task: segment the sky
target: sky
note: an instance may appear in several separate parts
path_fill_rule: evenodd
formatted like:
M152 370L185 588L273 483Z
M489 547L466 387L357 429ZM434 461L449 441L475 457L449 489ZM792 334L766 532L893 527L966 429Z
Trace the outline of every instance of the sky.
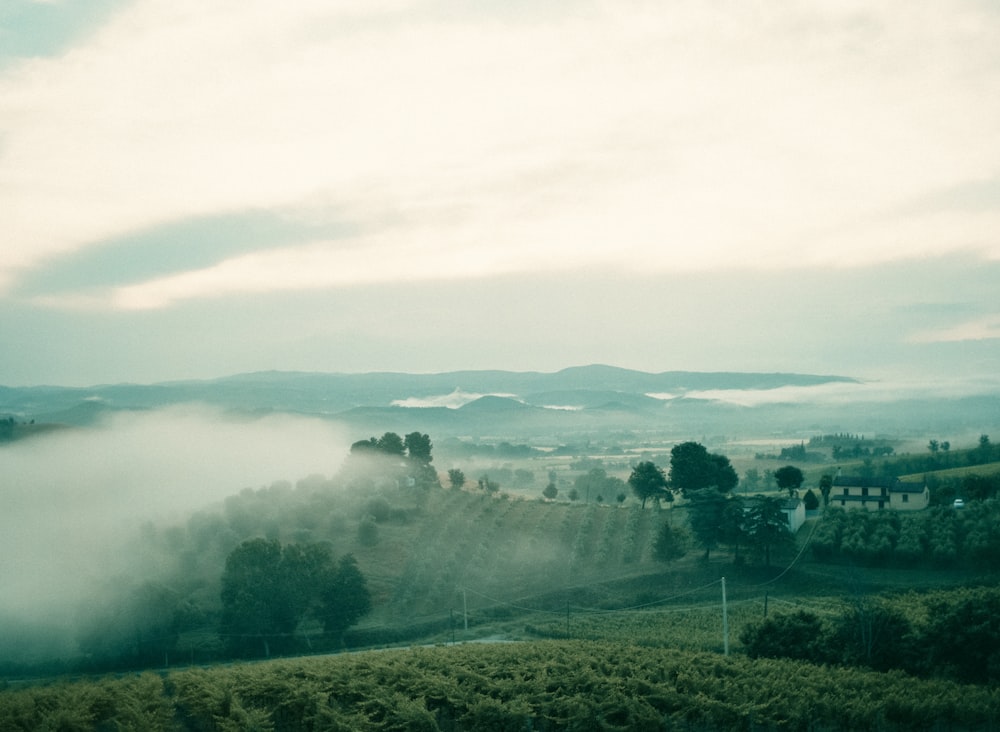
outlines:
M204 378L261 370L437 372L464 369L554 370L597 362L644 370L792 371L876 378L974 378L1000 372L1000 6L991 0L851 2L601 1L315 0L1 0L0 10L0 385L90 384Z

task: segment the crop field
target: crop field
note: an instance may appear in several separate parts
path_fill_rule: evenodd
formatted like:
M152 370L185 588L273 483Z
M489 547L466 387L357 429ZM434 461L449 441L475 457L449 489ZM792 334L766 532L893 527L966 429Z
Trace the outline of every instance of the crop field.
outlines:
M784 661L758 661L674 648L655 648L622 642L543 641L492 645L471 644L235 665L55 683L0 691L0 730L270 730L276 732L335 730L645 730L901 730L990 730L1000 724L1000 689L975 686Z

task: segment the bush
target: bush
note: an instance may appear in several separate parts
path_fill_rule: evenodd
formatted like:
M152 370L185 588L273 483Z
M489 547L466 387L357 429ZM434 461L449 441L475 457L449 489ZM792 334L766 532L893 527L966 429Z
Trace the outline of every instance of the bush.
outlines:
M779 614L758 623L747 625L740 634L740 640L746 648L747 654L752 658L785 658L812 661L822 661L824 656L823 649L824 627L816 614L801 610L791 614Z

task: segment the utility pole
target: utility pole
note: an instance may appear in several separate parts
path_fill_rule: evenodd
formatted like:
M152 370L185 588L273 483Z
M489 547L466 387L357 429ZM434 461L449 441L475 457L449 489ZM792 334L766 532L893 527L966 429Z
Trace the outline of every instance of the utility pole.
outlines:
M467 601L466 590L463 586L462 592L463 596L463 608L464 626L464 630L467 634L468 628L468 618Z
M722 599L722 609L723 633L724 655L729 657L729 634L727 608L725 578L721 577Z

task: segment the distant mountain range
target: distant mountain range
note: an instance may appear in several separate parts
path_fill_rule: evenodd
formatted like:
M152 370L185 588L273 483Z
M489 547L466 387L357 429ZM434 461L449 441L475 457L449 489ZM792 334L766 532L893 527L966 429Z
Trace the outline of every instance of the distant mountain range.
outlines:
M769 432L896 430L901 428L974 427L1000 412L998 396L968 400L900 398L875 404L865 399L862 381L845 376L780 373L672 372L650 373L595 364L553 372L461 371L434 374L257 372L210 380L177 381L145 385L119 384L77 388L52 386L0 387L0 417L84 426L116 411L148 410L194 402L245 415L289 413L335 419L349 425L361 435L418 430L436 435L522 439L543 435L573 435L622 430L684 435L704 433L760 435ZM834 389L846 390L840 399L825 403L812 397Z

